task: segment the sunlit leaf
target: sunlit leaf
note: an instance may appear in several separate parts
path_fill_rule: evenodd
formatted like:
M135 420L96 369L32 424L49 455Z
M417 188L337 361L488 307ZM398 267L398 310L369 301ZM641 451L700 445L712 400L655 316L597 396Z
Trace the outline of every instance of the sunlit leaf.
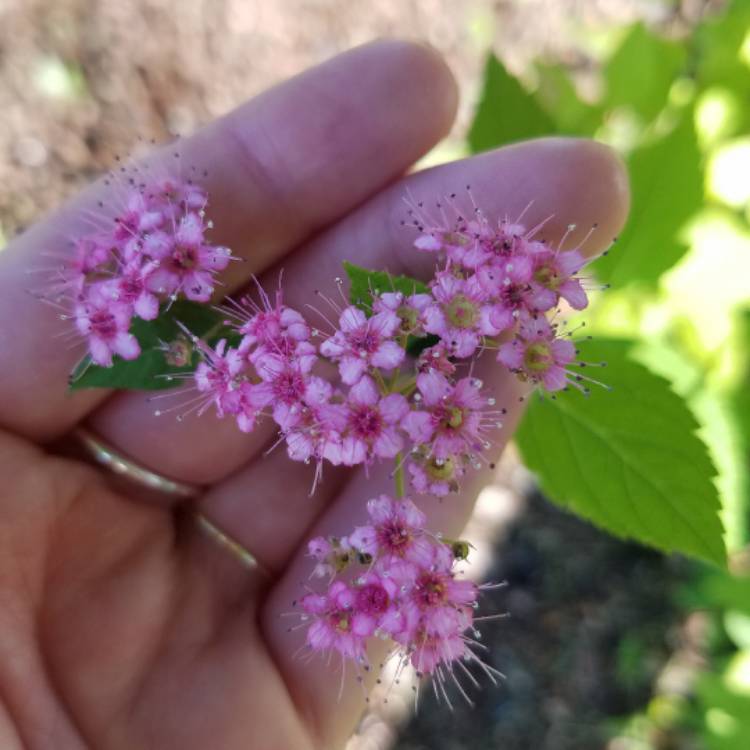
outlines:
M651 121L665 106L670 88L676 77L685 66L686 52L682 44L665 39L652 33L642 23L633 26L605 67L604 72L606 91L604 103L607 108L626 107L633 110L647 122Z
M750 4L745 0L730 0L721 12L709 18L697 28L695 35L697 70L697 78L701 85L720 85L749 89L747 60L743 58L743 50L750 27Z
M750 467L750 309L746 309L739 316L739 350L738 354L742 359L741 372L736 386L731 396L731 405L737 422L739 450L741 454L745 471L741 479L744 492L742 515L743 526L742 533L743 541L747 542L750 532L750 477L747 472Z
M600 123L602 115L601 108L581 100L566 70L560 65L537 65L536 69L539 76L539 87L535 97L543 109L553 119L558 133L585 136L592 135Z
M699 700L708 710L704 713L705 723L703 730L707 750L746 750L750 744L750 724L747 719L750 714L750 696L732 691L721 676L716 674L707 674L701 676L696 685L696 692Z
M468 141L472 152L484 151L511 142L554 133L556 129L555 124L539 105L531 94L524 89L516 78L509 74L501 63L494 55L490 55L487 60L481 99L468 136Z
M556 399L533 397L516 437L525 463L538 477L542 487L552 500L620 537L630 538L669 552L675 551L724 565L725 555L718 496L713 480L715 471L704 444L695 433L699 426L683 400L672 391L667 381L629 359L627 342L599 341L584 344L582 359L607 361L607 368L595 371L613 390L593 387L588 399L576 391L560 393Z
M677 125L670 133L655 143L638 149L633 153L628 163L631 181L632 205L628 224L609 254L596 261L591 267L599 279L613 286L622 286L630 282L638 281L652 284L683 255L687 248L679 236L680 231L703 203L703 176L701 162L694 126L692 108L683 112Z

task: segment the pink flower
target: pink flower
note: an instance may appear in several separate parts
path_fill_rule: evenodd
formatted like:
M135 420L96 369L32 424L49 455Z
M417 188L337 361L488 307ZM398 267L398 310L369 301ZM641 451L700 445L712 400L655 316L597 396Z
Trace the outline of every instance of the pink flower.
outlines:
M280 374L290 367L296 368L304 374L308 374L318 361L318 353L316 347L308 341L302 341L296 342L292 339L285 339L284 344L271 348L265 344L249 350L240 346L239 350L255 367L262 380L269 382L274 381Z
M211 402L215 405L217 414L221 419L226 413L233 414L238 414L243 404L239 376L244 367L244 362L237 350L227 346L226 340L222 339L213 348L202 342L198 342L198 349L203 359L196 369L194 376L197 390L209 397L199 411L200 414Z
M333 546L330 541L323 537L316 537L308 542L308 554L320 563L326 562L333 551Z
M190 181L182 181L168 177L154 183L149 190L147 196L151 205L159 209L170 219L178 217L189 211L203 211L208 201L208 195L202 187Z
M361 618L361 627L369 629L369 635L378 634L394 634L403 629L403 615L399 608L398 593L398 587L392 579L370 572L356 580L356 592L355 609Z
M214 285L214 274L228 265L232 253L226 248L212 246L204 240L204 231L213 225L204 221L205 191L191 182L168 178L158 183L139 183L123 168L128 183L124 188L120 211L114 219L103 217L104 228L74 240L72 256L64 268L56 270L51 286L50 299L56 304L67 301L73 306L72 315L80 332L88 337L92 358L97 364L111 366L113 353L130 360L136 358L140 352L138 342L129 332L130 320L134 315L144 320L153 320L158 316L160 301L168 296L174 299L181 293L194 300L208 301Z
M504 264L513 257L526 254L525 226L517 223L510 223L505 220L500 221L496 228L483 217L480 221L471 222L468 229L473 239L471 246L466 250L460 262L464 268L475 270L486 264Z
M370 462L375 458L393 458L403 447L403 440L397 429L399 424L409 411L409 405L405 397L399 394L390 394L381 398L375 382L368 376L364 376L350 389L346 403L346 414L341 444L330 444L324 456L333 463L350 466Z
M582 310L588 306L588 299L579 279L573 277L586 263L586 259L578 250L562 251L553 251L543 243L531 243L533 250L530 257L533 264L533 269L530 280L532 308L541 312L553 309L562 297L576 310Z
M143 263L136 261L131 261L120 269L118 275L110 281L105 282L107 294L111 295L112 299L132 306L133 312L139 317L145 320L153 320L158 316L159 308L159 302L157 298L148 287L149 277L159 265L154 261Z
M440 341L437 344L422 351L417 361L417 372L422 373L435 371L444 375L449 376L454 374L456 370L456 366L450 359L451 353L448 347L444 342Z
M114 219L115 227L113 234L115 241L123 243L135 238L140 238L143 234L158 228L164 219L162 212L151 207L143 194L135 190L131 190L126 199L125 210Z
M459 481L465 473L464 461L459 456L450 456L446 458L427 457L418 455L412 456L408 466L412 487L417 494L431 494L442 498L452 492L457 492L459 488Z
M67 259L65 264L55 272L55 276L50 283L50 296L57 299L62 299L71 294L75 299L85 295L85 288L87 283L91 283L90 276L107 271L106 267L113 259L111 239L106 235L92 235L77 239L73 243L73 257Z
M410 600L421 612L424 625L429 632L447 634L462 622L471 621L470 613L463 610L471 608L478 597L479 589L472 581L457 579L451 569L453 560L447 545L441 545L439 560L443 560L443 564L433 564L430 568L420 571L409 594ZM457 611L462 616L457 619L453 616ZM465 629L468 623L460 629Z
M291 338L284 336L272 345L259 345L255 348L244 346L242 341L239 350L255 367L262 379L272 381L275 377L274 373L279 372L289 365L297 367L304 373L309 373L319 360L317 348L310 341L296 341Z
M528 308L530 304L532 267L532 262L529 256L518 254L500 263L483 265L477 272L477 277L481 286L492 299L496 301L511 322L517 317L520 310Z
M488 303L488 295L479 283L476 277L465 279L458 278L449 271L442 271L437 273L431 286L435 303L427 307L424 312L424 331L438 335L454 356L461 358L470 357L480 345L482 336L495 336L512 324L512 317L503 309L493 304Z
M414 243L417 249L428 252L443 253L453 265L469 270L478 269L481 265L498 260L505 260L517 252L523 252L527 234L525 227L518 223L511 223L507 220L500 221L496 226L490 223L478 207L473 206L472 221L467 221L462 212L453 202L455 194L450 196L446 204L439 203L440 215L437 219L429 217L422 203L413 204L409 212L413 223L421 234ZM455 218L450 219L448 213L455 214Z
M275 303L272 303L270 297L259 287L261 305L256 304L249 296L231 306L222 308L233 320L236 328L243 338L239 348L241 352L252 354L253 348L260 347L276 354L290 354L300 342L308 341L311 334L310 328L302 315L295 310L284 305L281 289L277 291Z
M104 234L89 236L76 240L74 244L75 250L75 256L72 264L82 275L87 275L98 270L113 259L113 247L111 239Z
M460 634L465 628L460 629L456 627L451 635L431 633L424 628L416 632L409 646L410 661L418 676L434 674L441 666L445 666L452 672L450 665L458 660L465 659L469 650L467 645Z
M282 429L286 442L288 455L293 460L307 463L314 459L318 462L317 480L321 470L320 463L327 454L341 450L341 434L346 426L346 409L343 405L331 403L334 391L330 383L316 376L310 376L307 380L302 398L287 409L278 411L276 415L280 418Z
M563 389L570 383L576 384L566 367L576 358L576 348L570 340L557 338L556 329L541 315L535 317L526 313L521 319L517 335L513 340L502 345L499 349L497 359L523 380L542 385L547 391L557 391Z
M425 533L426 518L410 499L395 500L386 495L368 501L367 508L372 524L359 527L348 537L349 544L356 549L372 556L378 563L380 570L387 571L395 563L404 562L423 567L429 565L433 558L433 539Z
M309 594L302 598L299 603L302 610L314 619L307 631L307 645L315 651L337 651L344 656L362 662L365 658L365 640L372 632L372 617L368 614L358 612L355 607L357 600L357 591L340 581L333 581L325 595Z
M410 661L418 671L418 677L434 673L440 685L452 673L457 659L478 663L492 680L497 671L480 660L472 650L472 639L466 632L472 626L480 588L472 582L457 578L454 569L458 557L453 547L425 531L425 517L409 499L396 500L384 495L367 502L371 524L357 529L344 539L318 537L310 542L308 550L320 574L333 576L355 564L366 566L366 571L348 583L333 581L325 594L308 594L301 601L302 621L312 619L307 635L308 647L318 651L334 650L361 663L365 662L366 640L371 637L390 638L402 665Z
M248 385L248 401L258 411L267 407L272 407L274 420L284 432L294 426L306 394L309 380L309 369L296 360L279 357L274 358L268 357L261 366L255 365L262 382Z
M414 242L414 246L419 250L426 252L443 253L454 262L460 263L468 249L472 246L474 241L464 217L458 216L452 226L444 220L441 224L430 227L419 226L421 234ZM427 217L421 217L422 221Z
M231 253L228 248L210 245L205 242L204 237L205 226L198 214L190 212L183 217L173 237L169 237L167 241L146 245L148 252L160 262L159 268L150 276L150 288L160 294L173 295L181 293L191 300L205 302L209 300L214 288L214 274L226 268L231 258Z
M225 411L234 415L237 425L241 432L248 433L253 431L259 418L262 414L262 410L254 402L252 396L252 384L245 380L240 381L236 391L232 391L228 394L225 406Z
M403 335L413 334L418 335L422 332L423 324L422 316L427 307L433 302L431 295L423 293L417 293L407 296L400 292L392 292L374 296L373 301L373 309L376 313L383 312L391 312L396 314L400 321L399 333Z
M108 367L112 365L113 355L116 354L126 360L136 359L141 351L137 339L129 332L132 316L131 305L112 300L100 286L90 287L88 295L75 305L74 316L78 331L88 339L88 346L92 361L97 365Z
M362 311L355 306L349 306L340 314L339 329L330 338L321 344L320 349L321 354L339 363L339 372L344 383L353 386L371 366L389 372L398 367L404 359L405 353L402 347L392 339L400 327L400 321L397 315L390 311L378 313L368 319Z
M402 631L394 634L394 639L405 646L409 652L419 648L421 642L430 641L434 638L449 640L453 638L462 638L464 631L471 626L473 618L473 611L471 606L457 607L446 601L440 604L428 605L423 604L416 599L416 595L413 590L410 600L402 603L400 609L405 626ZM424 665L419 671L426 672L431 671ZM430 593L431 597L439 598L436 594ZM465 581L455 583L471 583ZM445 661L453 661L451 657Z
M439 542L433 548L434 561L430 566L420 569L412 580L400 584L404 595L399 609L404 627L392 637L406 648L406 653L411 655L412 663L420 673L432 673L441 664L450 665L454 660L468 654L463 633L473 622L473 609L478 597L479 589L473 582L457 579L452 571L453 557L449 547Z
M453 385L448 379L436 372L420 374L416 379L422 405L421 410L409 412L403 423L403 428L416 445L427 445L427 453L437 459L448 460L456 455L482 451L486 447L482 432L489 426L498 426L493 413L487 412L487 406L492 403L479 391L481 384L470 378L463 378Z

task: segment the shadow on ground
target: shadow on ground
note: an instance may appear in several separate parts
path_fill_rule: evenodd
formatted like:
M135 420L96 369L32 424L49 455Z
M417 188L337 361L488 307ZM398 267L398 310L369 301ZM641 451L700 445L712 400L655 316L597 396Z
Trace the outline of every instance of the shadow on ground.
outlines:
M688 562L668 558L638 545L620 542L554 507L539 495L534 495L496 554L497 561L487 579L508 582L509 587L483 596L482 611L509 611L510 619L487 623L482 630L490 664L507 675L507 681L498 687L486 686L475 695L476 707L467 706L454 689L450 694L454 710L436 700L431 691L424 691L418 715L402 730L396 750L592 750L604 748L615 724L647 705L655 678L670 656L680 617L671 592L688 576Z

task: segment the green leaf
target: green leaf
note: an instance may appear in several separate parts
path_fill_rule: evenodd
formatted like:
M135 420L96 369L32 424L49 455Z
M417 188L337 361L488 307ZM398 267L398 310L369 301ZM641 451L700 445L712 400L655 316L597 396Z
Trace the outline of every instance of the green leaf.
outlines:
M725 675L708 672L699 676L695 688L698 701L695 714L703 720L703 739L707 750L746 750L750 745L750 696L740 688L732 690ZM713 722L708 720L708 716L714 716ZM715 721L718 715L719 721Z
M158 318L152 321L136 319L131 326L131 331L139 341L142 351L138 359L129 362L115 356L112 367L107 368L94 365L87 357L71 375L70 388L74 390L89 388L110 388L140 390L159 390L174 387L180 381L170 380L168 376L193 372L198 364L198 354L192 349L178 324L182 324L193 334L207 338L210 343L217 340L222 332L226 334L223 324L224 316L216 310L206 305L188 301L177 301L167 308L162 310ZM163 346L182 339L190 360L183 366L179 367L169 364Z
M745 0L734 0L725 4L720 12L710 14L696 29L692 37L696 82L701 90L708 89L713 96L718 96L728 110L721 113L712 127L720 134L720 140L750 131L750 107L745 105L750 99L750 77L743 47L746 42L747 32L750 27L750 4Z
M604 77L606 84L606 93L604 104L606 108L626 107L633 110L648 123L665 107L670 89L675 79L684 68L686 60L686 49L680 44L652 34L642 23L634 24L620 46L605 66Z
M702 86L720 85L735 89L739 92L746 92L750 87L746 63L743 58L742 51L750 24L750 4L745 0L733 0L726 4L722 11L709 18L697 28L694 37L696 49L698 83Z
M597 260L591 267L598 278L614 287L620 287L635 281L654 284L662 274L679 260L688 248L679 238L679 232L703 203L703 174L691 108L682 112L677 126L666 136L657 142L634 151L628 163L631 180L632 205L629 223L608 255Z
M510 75L499 60L491 54L486 62L483 90L476 114L468 135L468 142L472 152L484 151L511 142L555 133L555 126L552 120L539 105L533 96L523 88L516 78Z
M713 482L715 471L704 444L695 433L698 425L682 398L673 393L668 382L628 358L628 343L621 341L586 342L582 357L588 361L606 361L608 366L597 373L613 390L594 387L588 399L574 389L559 394L555 400L533 397L516 437L525 463L536 474L544 491L551 499L619 537L630 538L669 552L675 551L723 565L726 557L719 514L719 498Z
M723 571L711 571L709 575L704 575L694 581L691 586L687 587L681 592L681 596L686 606L697 609L733 610L750 615L750 578L738 575L732 575Z
M738 511L741 521L740 538L745 545L750 535L750 374L750 309L737 311L737 341L734 355L738 361L738 380L730 395L730 407L737 424L736 448L740 452L742 466L744 470L741 476L741 503Z
M545 111L554 121L558 133L582 136L592 136L602 120L602 108L589 104L581 100L566 69L559 65L537 64L536 69L539 79L539 86L535 97Z
M350 301L369 315L372 311L372 293L400 292L406 295L429 292L428 288L423 282L403 275L395 276L387 272L379 271L372 271L344 261L343 265L350 282Z

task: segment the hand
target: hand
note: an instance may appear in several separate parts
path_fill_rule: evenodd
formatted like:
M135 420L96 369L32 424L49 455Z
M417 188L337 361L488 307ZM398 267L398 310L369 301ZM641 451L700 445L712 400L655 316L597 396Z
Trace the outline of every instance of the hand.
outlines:
M231 420L156 417L142 393L66 392L67 375L78 356L58 334L66 328L53 311L28 295L29 270L50 265L49 257L85 227L86 215L109 193L98 183L56 215L33 228L0 254L0 627L0 747L65 750L82 747L134 749L335 748L344 743L364 705L361 687L347 684L339 700L339 673L323 659L295 658L304 631L288 632L288 613L310 571L304 544L313 535L345 532L363 518L365 500L389 486L388 471L326 471L322 486L309 498L313 467L290 463L282 449L263 455L274 438L269 430L242 435ZM316 288L334 294L344 258L374 268L425 276L431 259L412 251L413 233L401 226L406 189L427 203L469 184L487 214L515 217L532 200L525 219L530 226L551 215L544 237L560 237L569 223L577 224L571 243L599 224L584 246L589 255L602 250L623 225L629 196L623 167L606 147L587 141L554 138L529 142L404 177L404 173L448 131L456 109L456 89L448 69L432 50L401 42L380 42L351 51L260 96L179 145L179 164L209 170L206 180L216 239L246 260L233 265L224 279L227 293L238 293L255 273L267 288L276 286L283 266L286 301L301 308ZM137 487L115 490L110 476L84 463L57 455L44 445L65 445L72 429L83 422L123 453L162 474L206 487L196 504L201 513L251 551L265 568L247 569L194 525L185 503L159 504ZM458 535L485 475L478 473L458 498L422 503L434 528ZM518 383L487 363L483 379L510 413L497 442L504 445L520 415ZM174 169L173 148L164 148L148 160Z

